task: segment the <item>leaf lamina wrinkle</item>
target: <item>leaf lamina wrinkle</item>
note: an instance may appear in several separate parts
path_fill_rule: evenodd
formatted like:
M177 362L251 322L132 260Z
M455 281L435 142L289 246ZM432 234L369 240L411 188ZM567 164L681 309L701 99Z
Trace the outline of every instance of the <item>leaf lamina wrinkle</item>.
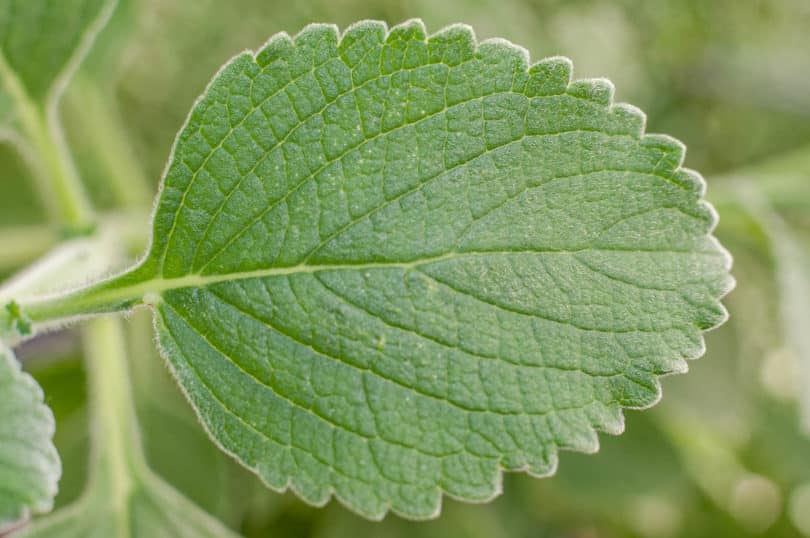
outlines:
M279 33L255 53L241 53L221 69L194 106L174 145L155 212L152 243L141 265L85 297L88 306L103 297L126 304L146 295L154 309L160 344L175 376L215 442L275 489L291 488L308 502L321 505L332 496L367 518L379 519L390 510L413 519L436 516L444 493L468 501L486 501L500 492L501 472L522 470L541 477L554 472L559 448L595 452L598 431L621 432L623 407L648 407L661 396L658 376L685 370L685 360L703 354L703 332L726 319L720 299L731 287L730 258L711 235L717 216L703 198L704 182L698 174L682 167L684 145L666 136L644 134L644 115L633 106L612 103L613 87L608 80L571 80L571 61L554 57L530 65L526 51L503 40L477 42L469 26L455 25L428 36L420 20L388 28L383 23L363 21L340 34L334 25L312 25L293 37Z

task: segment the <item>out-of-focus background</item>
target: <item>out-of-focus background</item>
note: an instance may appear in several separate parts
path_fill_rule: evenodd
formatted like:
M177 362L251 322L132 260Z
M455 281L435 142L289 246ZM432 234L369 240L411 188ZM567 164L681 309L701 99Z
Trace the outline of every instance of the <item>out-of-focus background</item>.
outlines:
M192 104L221 64L240 50L257 47L278 30L294 33L310 22L333 22L343 27L361 18L381 19L394 24L413 17L423 18L431 32L453 21L471 23L480 38L501 36L527 48L534 59L563 54L574 60L576 77L609 77L616 85L616 99L637 105L648 114L648 131L668 133L688 144L686 164L707 177L708 195L722 216L717 235L734 256L738 287L726 300L732 320L707 337L707 356L691 364L690 374L664 379L664 400L652 410L626 412L626 433L619 437L602 436L599 455L563 454L557 476L540 480L521 475L506 476L503 495L489 505L466 505L447 499L439 520L415 524L390 515L382 524L364 521L334 502L324 509L309 508L290 494L273 494L210 443L153 348L149 318L139 314L129 320L137 411L150 464L161 475L206 510L249 537L410 537L531 538L810 536L810 2L806 0L320 0L124 0L70 88L63 105L64 124L81 172L102 207L124 198L134 214L146 214L175 135ZM58 419L57 443L65 470L57 503L61 507L78 497L87 475L88 423L80 348L74 334L63 333L30 343L20 353L25 365L41 383ZM13 225L25 244L0 251L0 275L7 275L57 239L36 227L44 216L24 164L9 146L0 146L0 228Z

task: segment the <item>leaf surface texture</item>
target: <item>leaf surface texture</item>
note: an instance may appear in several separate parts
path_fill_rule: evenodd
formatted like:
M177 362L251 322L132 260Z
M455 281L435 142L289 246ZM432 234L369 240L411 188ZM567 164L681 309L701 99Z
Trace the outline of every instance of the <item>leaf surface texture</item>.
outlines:
M408 517L425 518L438 514L442 493L470 501L486 501L499 492L502 470L552 474L559 449L596 451L598 431L621 432L621 407L648 407L660 398L658 376L685 370L685 360L703 354L702 332L726 319L719 299L730 289L729 257L711 235L715 214L703 198L704 180L681 166L685 148L670 137L644 134L644 116L637 108L612 102L613 86L606 80L571 80L571 62L555 57L530 65L526 51L502 40L477 42L469 27L456 24L428 37L420 21L411 21L388 30L382 23L360 22L340 35L334 26L311 25L294 37L278 34L257 52L238 55L218 73L192 111L175 144L154 216L153 243L141 266L111 285L147 290L155 307L160 344L179 382L214 440L275 489L291 488L311 504L324 504L332 495L365 517L380 518L390 509Z
M53 442L53 437L55 426L53 414L44 402L42 390L30 375L21 371L20 366L10 350L0 344L0 531L28 517L32 513L46 512L51 509L61 471L60 461Z

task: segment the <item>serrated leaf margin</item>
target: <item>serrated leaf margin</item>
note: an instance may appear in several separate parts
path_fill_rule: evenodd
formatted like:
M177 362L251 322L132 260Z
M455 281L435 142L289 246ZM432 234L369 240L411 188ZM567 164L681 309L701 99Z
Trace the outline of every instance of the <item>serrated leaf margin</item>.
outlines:
M185 388L178 383L179 388L193 409L210 440L224 453L255 474L267 488L279 493L292 492L309 504L323 508L333 497L346 508L369 520L381 521L389 511L403 518L420 521L434 519L440 515L444 496L468 503L488 503L503 493L503 472L524 472L536 478L552 477L559 466L559 450L593 454L599 451L598 432L616 435L623 433L625 425L622 409L641 410L650 408L659 402L662 396L661 378L669 375L685 373L689 370L687 361L697 359L705 353L705 333L722 325L730 315L720 300L733 289L736 283L730 272L732 265L732 256L713 235L719 219L717 212L704 197L706 190L706 181L698 172L683 166L687 146L672 136L646 132L646 114L634 105L614 101L615 87L607 78L573 78L573 62L565 56L550 56L532 64L528 49L502 38L490 38L479 41L470 25L457 23L446 26L432 34L428 33L422 19L414 18L390 27L384 21L362 20L349 25L342 32L335 23L310 23L293 36L285 32L277 32L255 51L246 49L221 66L192 105L186 118L179 128L163 171L151 219L154 223L166 179L180 142L180 137L188 125L197 106L205 97L220 75L236 61L249 54L254 62L262 52L270 46L284 40L294 47L296 41L309 33L326 30L335 33L338 48L347 34L363 27L382 29L386 40L394 32L414 27L423 35L425 43L453 32L463 32L469 35L475 53L488 46L501 47L521 57L523 66L529 75L534 71L565 71L567 79L562 92L597 104L610 113L626 115L634 120L632 132L625 133L637 139L641 144L663 147L677 154L677 163L670 171L672 180L696 196L696 204L712 217L705 237L722 258L727 277L715 299L714 307L722 314L714 325L701 330L699 348L693 353L668 364L669 369L662 373L648 373L654 389L650 400L638 405L618 405L614 423L591 424L593 443L575 448L552 446L550 457L551 463L548 472L536 473L527 468L507 470L499 465L496 477L492 484L492 495L485 499L473 500L459 498L440 488L436 511L425 517L399 512L389 505L378 513L367 513L340 497L331 485L323 499L315 500L306 499L292 484L290 477L284 486L276 487L268 483L257 469L245 463L234 453L223 446L213 435ZM132 271L137 271L151 258L155 229L151 229L146 253ZM156 344L165 363L175 380L179 379L168 357L168 352L156 337ZM154 310L161 304L162 297L150 293L146 304ZM155 311L153 321L155 332L159 332L159 317Z

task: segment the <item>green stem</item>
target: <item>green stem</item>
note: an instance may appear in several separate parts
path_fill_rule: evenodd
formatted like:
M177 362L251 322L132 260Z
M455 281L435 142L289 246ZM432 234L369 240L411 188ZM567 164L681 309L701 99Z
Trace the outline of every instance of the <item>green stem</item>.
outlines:
M451 253L404 262L376 262L352 264L321 264L311 265L304 263L296 265L218 274L188 274L183 276L164 278L155 274L154 258L148 258L140 265L123 274L64 294L42 297L11 305L16 311L9 316L0 311L0 329L22 322L29 326L32 322L42 329L54 325L60 326L72 318L125 311L140 305L157 306L168 291L186 288L200 288L231 281L315 273L325 271L380 269L412 269L425 265L464 257L487 256L489 252L476 252ZM572 251L548 250L545 252L568 253Z
M198 288L231 281L351 269L356 270L389 268L410 269L424 265L458 258L485 255L486 251L464 253L452 253L405 262L376 262L361 264L324 264L310 265L303 263L297 265L219 274L189 274L184 276L165 278L155 275L155 269L148 258L143 264L123 274L65 294L40 298L17 305L26 322L44 325L51 323L62 324L70 318L124 311L139 305L158 305L162 295L170 291L185 288ZM569 252L556 250L546 252Z
M76 123L80 135L93 147L99 149L96 154L100 164L106 172L105 181L117 204L130 210L141 210L149 208L154 195L153 187L146 179L131 144L127 138L120 114L102 87L78 75L71 83L71 90L65 96L69 106L66 112L73 111L81 116Z
M89 390L89 407L93 413L91 437L94 466L92 480L96 481L96 488L106 496L105 502L114 507L110 512L117 515L116 529L121 530L120 536L128 536L128 499L136 487L140 469L145 467L131 391L124 332L120 320L112 317L101 317L88 324L83 331Z
M63 223L68 234L82 234L91 229L94 221L94 214L88 197L84 190L62 136L61 130L54 118L49 121L44 111L31 98L1 53L0 56L0 82L13 100L22 131L39 159L34 171L40 183L40 187L48 210L56 222Z
M61 326L67 321L73 318L126 311L143 304L152 304L149 285L144 286L134 282L130 285L120 285L130 279L127 274L112 280L104 281L61 295L46 297L28 302L23 302L20 306L21 312L27 322L35 323L41 328L46 328L50 325ZM0 318L5 314L0 310Z

